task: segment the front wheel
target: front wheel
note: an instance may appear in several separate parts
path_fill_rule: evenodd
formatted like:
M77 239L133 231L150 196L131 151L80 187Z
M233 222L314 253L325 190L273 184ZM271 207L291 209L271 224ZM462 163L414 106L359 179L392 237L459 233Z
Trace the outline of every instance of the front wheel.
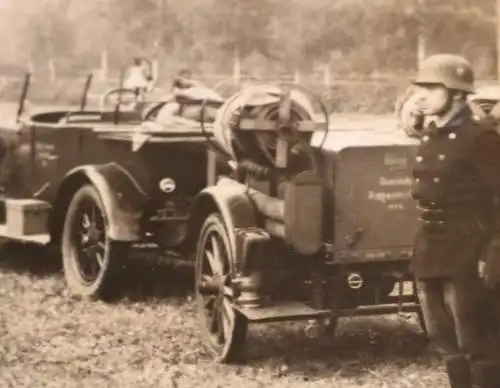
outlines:
M96 189L91 185L85 185L75 193L68 207L64 224L62 238L62 255L65 278L70 292L85 297L99 298L103 299L110 296L113 286L115 275L119 267L118 263L124 253L125 246L117 242L111 241L108 234L108 218L102 201Z
M201 230L196 253L196 269L195 276L197 305L203 339L208 348L212 352L219 362L228 363L240 361L245 345L248 326L248 320L234 308L231 287L231 271L232 253L228 235L224 224L219 214L214 213L207 218Z

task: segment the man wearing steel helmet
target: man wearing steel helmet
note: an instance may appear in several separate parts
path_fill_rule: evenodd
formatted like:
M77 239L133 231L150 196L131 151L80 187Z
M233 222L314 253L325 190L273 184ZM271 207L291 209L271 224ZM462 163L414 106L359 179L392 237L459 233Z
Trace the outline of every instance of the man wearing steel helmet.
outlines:
M467 96L474 92L474 76L470 64L462 57L449 54L438 54L425 59L414 83L416 95L414 99L425 124L419 136L421 140L413 170L414 184L411 192L419 210L420 224L415 243L412 267L429 336L444 358L451 387L476 387L491 388L500 386L495 360L486 349L487 339L483 336L481 304L485 297L485 289L478 270L480 261L491 239L493 229L495 197L500 196L500 137L494 127L477 123L467 103Z

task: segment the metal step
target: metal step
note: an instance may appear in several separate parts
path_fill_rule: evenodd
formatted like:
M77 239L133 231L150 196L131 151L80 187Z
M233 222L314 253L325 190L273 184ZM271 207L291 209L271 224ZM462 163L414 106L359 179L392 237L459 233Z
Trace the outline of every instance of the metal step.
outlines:
M317 310L303 303L297 302L280 302L269 306L259 307L246 307L235 305L235 309L243 315L252 323L266 323L284 321L293 321L315 319L327 316L331 314L331 310Z
M6 225L0 225L0 239L6 239L13 240L21 242L38 244L41 245L47 245L50 241L50 234L44 234L22 235L12 235L7 233L7 229Z
M346 317L357 316L381 315L390 314L395 314L399 312L406 313L414 313L420 311L420 305L415 302L407 302L400 305L395 303L391 304L383 304L367 306L360 306L350 309L342 309L337 312L338 316Z
M317 310L303 303L297 302L281 302L270 306L260 307L245 307L234 305L234 308L247 318L250 323L265 323L285 321L294 321L324 318L332 315L334 310ZM351 317L371 315L398 314L398 312L405 313L412 313L420 311L420 307L418 303L407 303L400 305L396 304L387 304L368 306L360 306L350 309L342 309L335 311L335 315L339 317Z

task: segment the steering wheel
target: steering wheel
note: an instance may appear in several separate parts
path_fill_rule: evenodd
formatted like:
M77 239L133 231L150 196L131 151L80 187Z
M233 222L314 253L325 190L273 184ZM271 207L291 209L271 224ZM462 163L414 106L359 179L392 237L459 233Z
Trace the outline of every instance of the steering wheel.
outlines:
M145 121L151 121L156 119L158 115L158 114L164 106L173 102L175 102L175 98L173 96L169 95L165 100L151 103L149 107L144 110L143 119Z
M113 107L122 107L126 109L130 109L135 107L138 101L138 95L134 89L128 88L112 88L103 94L100 99L99 106L101 111L105 111L107 105L111 105Z

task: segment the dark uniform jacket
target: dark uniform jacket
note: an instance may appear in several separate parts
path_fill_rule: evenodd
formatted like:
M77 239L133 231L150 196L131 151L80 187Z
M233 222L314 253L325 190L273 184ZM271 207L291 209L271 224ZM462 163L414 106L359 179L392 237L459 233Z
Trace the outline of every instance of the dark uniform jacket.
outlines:
M412 266L416 278L461 276L477 272L479 259L490 242L495 222L495 197L500 196L500 136L491 125L480 125L473 120L470 110L465 109L443 128L432 128L422 137L413 170L414 182L412 192L420 212L420 227L417 235Z

